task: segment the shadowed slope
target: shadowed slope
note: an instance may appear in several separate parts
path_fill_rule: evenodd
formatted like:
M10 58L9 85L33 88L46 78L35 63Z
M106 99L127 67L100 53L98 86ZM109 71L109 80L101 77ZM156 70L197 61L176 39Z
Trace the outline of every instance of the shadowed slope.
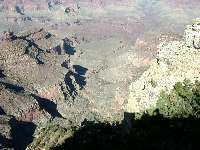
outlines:
M199 146L199 140L198 136L200 133L199 124L200 126L200 119L192 117L186 118L174 118L170 119L163 116L158 113L160 112L155 112L155 116L151 116L144 114L139 120L135 119L131 120L131 129L129 126L129 134L125 134L128 127L121 124L112 125L104 123L94 123L88 122L74 134L74 136L66 140L65 144L59 147L55 148L55 150L74 150L72 149L80 150L87 149L85 150L100 149L105 149L114 150L118 149L129 150L143 150L150 149L175 150L179 149L186 150L192 150ZM124 122L127 122L126 119L125 117ZM134 116L132 113L132 119ZM130 114L126 116L130 116Z

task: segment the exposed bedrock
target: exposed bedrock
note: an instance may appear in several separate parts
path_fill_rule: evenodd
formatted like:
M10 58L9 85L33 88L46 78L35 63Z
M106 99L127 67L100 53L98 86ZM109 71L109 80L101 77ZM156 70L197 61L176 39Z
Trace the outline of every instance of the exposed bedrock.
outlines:
M153 107L156 107L156 104L161 91L166 91L169 93L177 82L182 82L185 80L191 80L191 82L199 81L200 61L200 57L199 44L200 40L199 38L200 32L199 27L200 29L199 19L195 19L193 24L186 27L185 31L184 38L179 40L173 41L166 41L161 43L158 47L159 49L155 60L151 64L149 69L142 74L137 80L130 85L129 90L130 91L129 96L128 103L126 108L128 112L143 112Z

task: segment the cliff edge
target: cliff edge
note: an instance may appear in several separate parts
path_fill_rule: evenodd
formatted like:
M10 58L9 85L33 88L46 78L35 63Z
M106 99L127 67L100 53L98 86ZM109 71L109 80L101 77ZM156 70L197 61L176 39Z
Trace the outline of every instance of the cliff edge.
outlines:
M182 82L186 79L188 79L192 82L199 81L200 63L200 19L198 18L194 20L193 24L186 27L183 40L178 41L162 42L158 47L158 52L156 58L152 63L149 69L142 74L141 77L130 85L129 90L130 91L128 101L126 108L127 112L143 112L151 108L156 107L156 104L161 91L165 91L169 92L173 89L174 85L178 82Z

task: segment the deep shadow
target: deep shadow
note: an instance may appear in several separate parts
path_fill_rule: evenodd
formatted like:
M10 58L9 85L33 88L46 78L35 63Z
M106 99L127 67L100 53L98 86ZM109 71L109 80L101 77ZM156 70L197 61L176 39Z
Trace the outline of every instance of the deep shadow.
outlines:
M55 6L57 5L61 5L63 3L60 1L49 1L48 4L48 8L51 9Z
M26 16L22 17L23 21L32 21L32 18L29 16Z
M5 111L0 107L0 115L6 115Z
M80 88L80 90L82 90L86 84L86 77L79 75L81 74L75 73L74 74L75 79L78 84Z
M75 88L77 88L75 84L74 86L73 76L74 78L74 73L71 71L69 71L65 76L64 81L66 85L67 91L63 91L65 92L63 93L66 98L68 95L67 96L68 92L73 99L77 96L78 93L77 92L78 89Z
M67 89L68 92L73 99L77 96L78 92L76 91L82 90L86 84L86 77L83 76L77 73L75 73L71 71L70 71L65 75L65 79L64 79ZM67 94L65 93L64 94L67 98ZM77 86L78 84L78 88Z
M44 50L43 50L40 48L39 47L33 40L26 39L25 37L19 37L17 38L22 39L28 42L28 46L26 48L25 54L27 54L31 56L32 58L36 59L37 63L40 64L44 64L45 62L43 56ZM32 49L33 48L37 49L37 52L32 52L31 48ZM34 55L32 54L30 53L34 53Z
M53 49L53 50L56 54L61 55L62 54L62 50L60 45L59 45L54 48Z
M0 78L5 78L6 77L3 72L4 71L0 69Z
M12 140L8 139L0 134L0 149L7 148L12 148Z
M79 65L73 65L73 67L76 73L80 75L85 75L88 70L88 69Z
M4 85L6 89L8 89L13 92L19 93L24 91L24 88L17 85L14 85L10 83L0 81L0 85Z
M70 46L72 45L72 43L68 38L64 38L66 39L63 39L63 48L66 54L70 55L74 55L76 51L74 47Z
M45 35L45 39L48 39L53 36L52 35L51 33L47 33L47 35Z
M21 9L20 6L16 5L15 8L17 13L21 14L19 15L24 15L22 7Z
M33 135L36 128L36 125L35 124L31 122L27 122L19 121L14 118L12 118L9 123L10 123L11 129L12 145L13 146L15 150L25 150L28 145L33 141Z
M40 97L36 95L32 94L32 95L37 101L41 109L43 109L49 113L54 119L54 117L58 117L62 118L62 115L58 112L57 107L57 106L53 101L43 98Z
M66 60L60 65L65 68L70 69L70 59Z
M84 121L83 125L80 129L75 132L74 136L66 140L64 144L54 149L57 150L92 150L96 149L107 150L151 150L149 149L158 150L194 150L199 149L200 143L199 144L200 126L200 119L192 117L186 118L166 118L157 112L156 110L153 116L145 114L139 119L135 119L133 113L131 119L131 114L125 113L124 117L129 117L124 119L124 121L120 124L111 125L107 123L97 123ZM132 125L127 127L127 121ZM126 130L128 129L128 133Z

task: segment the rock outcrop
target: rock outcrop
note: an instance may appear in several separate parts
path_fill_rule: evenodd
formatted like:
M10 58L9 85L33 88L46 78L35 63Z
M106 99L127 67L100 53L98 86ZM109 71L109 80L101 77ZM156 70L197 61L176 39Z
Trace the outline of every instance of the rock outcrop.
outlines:
M192 25L189 25L187 26L184 34L185 38L185 42L188 47L192 47L198 49L200 49L200 19L198 19L200 18L196 19Z
M76 103L74 100L84 86L84 83L80 84L84 78L84 76L77 73L77 66L72 66L70 63L70 54L68 54L69 49L73 49L71 41L65 42L43 29L33 29L16 34L12 32L6 32L1 36L0 51L0 113L2 122L0 122L0 138L2 138L3 144L0 140L1 147L10 145L16 149L25 149L32 139L35 131L47 126L49 121L54 119L55 125L63 125L62 129L75 125L80 125L82 116L86 115L87 106L86 102L80 102ZM27 128L27 132L22 130L22 127ZM19 141L21 136L25 136L23 140ZM18 142L22 144L15 144ZM20 136L19 132L22 132Z
M129 90L130 92L127 106L126 108L128 112L143 112L148 109L152 107L156 107L157 100L159 95L162 90L165 91L170 92L174 85L178 82L183 82L183 80L188 79L195 83L196 80L200 80L199 76L200 68L200 63L199 38L200 32L199 27L200 29L199 19L196 19L192 25L188 26L185 31L184 40L178 41L163 42L158 46L159 50L156 58L148 70L143 73L140 78L130 85Z

